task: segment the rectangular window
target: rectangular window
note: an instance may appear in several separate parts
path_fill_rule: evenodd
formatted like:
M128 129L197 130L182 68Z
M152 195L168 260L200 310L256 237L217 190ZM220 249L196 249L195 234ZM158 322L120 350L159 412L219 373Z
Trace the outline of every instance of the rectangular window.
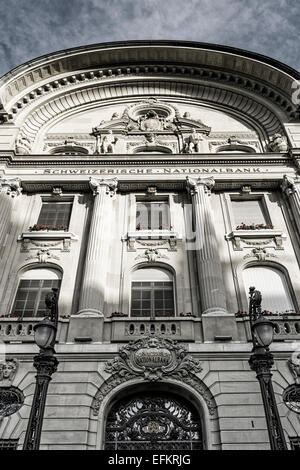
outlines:
M231 200L232 207L234 219L234 223L237 227L242 224L249 225L263 224L264 225L271 224L269 219L265 208L262 199L250 199L248 200Z
M291 447L291 451L292 450L300 451L300 438L298 437L292 437L294 438L290 438Z
M137 202L136 221L136 226L137 230L170 230L170 213L169 206L168 202L156 201L146 202Z
M34 279L30 280L25 279L20 281L11 315L23 319L23 317L44 317L46 314L45 297L47 293L51 291L52 288L59 288L60 286L61 280L57 279L50 279L38 280Z
M68 227L70 219L72 207L72 202L63 202L43 202L40 214L36 225L53 226L61 226Z
M148 317L152 318L160 316L170 317L174 317L174 307L173 284L172 282L132 282L132 291L131 314L132 317Z
M17 450L18 440L19 439L0 439L0 450Z

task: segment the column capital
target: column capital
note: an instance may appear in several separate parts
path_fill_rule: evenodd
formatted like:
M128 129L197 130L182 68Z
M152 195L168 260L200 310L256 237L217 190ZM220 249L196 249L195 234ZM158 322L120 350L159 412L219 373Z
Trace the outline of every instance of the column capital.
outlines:
M284 175L283 178L283 180L281 184L281 188L284 193L288 196L289 196L295 192L297 188L297 184L299 184L300 182L299 178L298 177L294 178L290 176L286 175Z
M98 179L91 177L90 176L89 185L93 192L94 197L95 196L100 193L101 189L106 191L104 192L109 195L112 196L116 193L118 182L117 178L105 179Z
M0 178L0 193L3 193L11 196L12 197L18 196L22 193L21 182L20 178L11 178L13 179Z
M199 186L203 186L205 191L206 192L210 192L215 183L215 181L213 177L202 178L194 179L187 176L186 179L187 191L192 195L193 195L198 192L199 188Z

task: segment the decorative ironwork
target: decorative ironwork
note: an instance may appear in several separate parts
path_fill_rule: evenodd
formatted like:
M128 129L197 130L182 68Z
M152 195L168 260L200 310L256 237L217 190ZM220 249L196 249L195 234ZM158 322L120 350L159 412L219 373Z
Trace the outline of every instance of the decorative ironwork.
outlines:
M0 439L0 450L17 450L18 440L19 439Z
M106 435L105 450L199 450L203 449L202 435L200 418L196 410L183 400L168 393L156 393L136 395L133 397L124 399L116 404L108 415L106 430Z
M260 321L260 317L262 317L261 308L262 297L261 292L255 289L255 287L250 287L249 292L250 297L249 304L249 314L251 329L253 348L249 363L251 369L256 372L256 375L260 385L266 419L270 444L271 450L287 450L287 447L278 411L272 383L272 379L271 368L274 363L273 355L269 352L268 347L259 345L258 341L254 334L254 326Z
M296 413L300 414L300 385L298 384L294 384L285 389L285 390L283 394L283 400L285 404L288 408Z
M35 391L34 395L29 419L23 446L23 450L39 450L43 420L47 394L49 383L53 373L57 370L58 362L57 358L54 355L55 351L54 348L58 319L58 288L52 288L52 292L46 295L45 303L48 310L47 315L43 321L42 319L43 325L51 324L55 330L55 334L51 342L48 347L41 348L39 354L34 357L34 366L37 370Z
M22 406L24 402L24 396L21 390L15 387L12 386L8 387L0 387L0 418L6 417L18 411Z

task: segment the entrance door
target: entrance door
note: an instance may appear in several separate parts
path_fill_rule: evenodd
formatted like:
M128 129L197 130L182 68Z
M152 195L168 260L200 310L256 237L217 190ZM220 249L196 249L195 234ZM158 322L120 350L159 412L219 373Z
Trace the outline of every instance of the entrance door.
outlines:
M107 420L105 450L198 450L203 448L201 425L200 417L195 408L185 400L169 393L156 393L138 394L134 395L121 400L111 409Z

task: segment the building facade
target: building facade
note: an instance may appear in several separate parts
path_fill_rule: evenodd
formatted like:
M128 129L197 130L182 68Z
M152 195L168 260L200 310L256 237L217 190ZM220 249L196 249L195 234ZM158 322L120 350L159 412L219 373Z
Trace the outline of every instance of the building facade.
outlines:
M59 317L56 354L60 364L49 386L40 449L213 449L218 450L269 449L269 440L259 384L248 362L252 347L248 313L248 288L254 285L262 294L262 309L275 324L273 380L275 395L288 448L300 448L299 358L300 336L300 119L297 89L298 72L270 58L227 47L175 41L134 41L81 47L44 56L16 68L2 78L0 85L0 174L1 178L0 277L0 335L2 352L0 382L0 445L4 448L22 448L35 387L34 357L38 352L32 327L45 315L45 294L54 287L59 289Z

